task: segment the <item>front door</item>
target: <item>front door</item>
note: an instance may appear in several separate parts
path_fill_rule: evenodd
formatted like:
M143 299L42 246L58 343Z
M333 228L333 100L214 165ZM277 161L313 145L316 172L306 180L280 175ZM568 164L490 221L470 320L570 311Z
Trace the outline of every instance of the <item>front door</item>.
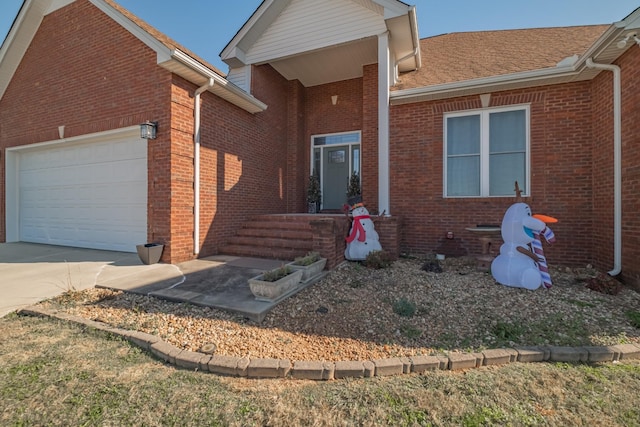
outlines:
M323 151L323 172L322 187L324 188L323 195L323 209L339 209L347 202L346 191L350 174L349 160L349 146L333 146L329 147L325 147Z
M317 136L312 137L313 149L312 165L314 165L312 173L318 174L320 179L322 195L322 210L340 210L347 201L346 195L351 174L355 172L360 174L360 132L345 133Z

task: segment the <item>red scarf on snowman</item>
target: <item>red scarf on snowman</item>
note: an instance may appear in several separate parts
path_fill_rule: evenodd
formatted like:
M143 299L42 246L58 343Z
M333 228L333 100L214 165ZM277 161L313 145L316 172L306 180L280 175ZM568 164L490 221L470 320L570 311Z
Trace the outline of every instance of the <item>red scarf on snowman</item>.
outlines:
M346 237L346 243L350 243L354 241L358 234L358 241L363 242L366 240L366 232L360 220L370 219L370 215L362 215L360 216L353 217L353 221L351 231L348 237Z

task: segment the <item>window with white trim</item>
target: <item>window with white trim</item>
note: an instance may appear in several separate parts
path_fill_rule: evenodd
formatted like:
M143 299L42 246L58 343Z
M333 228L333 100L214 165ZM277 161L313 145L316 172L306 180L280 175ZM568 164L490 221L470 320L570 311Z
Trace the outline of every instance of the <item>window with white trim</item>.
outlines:
M446 114L444 118L444 197L486 197L515 196L514 183L517 181L524 195L529 194L529 106L512 107L478 110Z

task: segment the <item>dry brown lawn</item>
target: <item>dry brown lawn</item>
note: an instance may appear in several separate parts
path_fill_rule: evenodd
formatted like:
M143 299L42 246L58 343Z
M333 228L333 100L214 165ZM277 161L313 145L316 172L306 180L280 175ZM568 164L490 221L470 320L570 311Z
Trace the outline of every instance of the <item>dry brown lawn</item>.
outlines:
M559 426L574 425L629 426L640 425L638 394L640 387L640 361L599 365L539 364L515 364L494 368L484 368L463 372L438 371L420 375L324 382L281 380L253 380L219 377L211 374L176 369L166 365L126 342L107 335L55 320L11 315L0 320L0 426L40 425L92 425L269 426L385 426L512 425Z

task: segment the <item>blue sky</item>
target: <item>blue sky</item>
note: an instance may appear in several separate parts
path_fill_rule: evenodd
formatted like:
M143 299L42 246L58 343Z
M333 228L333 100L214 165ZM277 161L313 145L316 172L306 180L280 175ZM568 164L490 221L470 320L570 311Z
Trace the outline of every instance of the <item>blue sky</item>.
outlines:
M609 24L621 20L640 5L640 0L494 0L404 0L410 4L415 4L417 8L420 38L446 33L472 31L600 24ZM209 0L115 0L120 4L144 20L225 72L227 68L219 59L219 53L260 4L262 0L235 0L231 1ZM20 7L22 0L0 0L0 39L4 39Z

